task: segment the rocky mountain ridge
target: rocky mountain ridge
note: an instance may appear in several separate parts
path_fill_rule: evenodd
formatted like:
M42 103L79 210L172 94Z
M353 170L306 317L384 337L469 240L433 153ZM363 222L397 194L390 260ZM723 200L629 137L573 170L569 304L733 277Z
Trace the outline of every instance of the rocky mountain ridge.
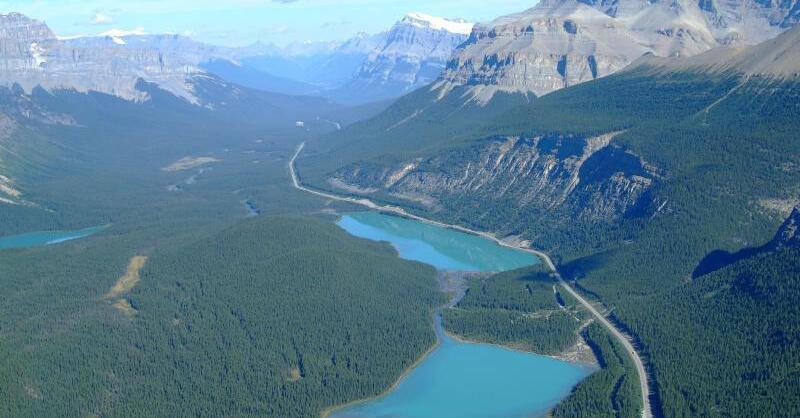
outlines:
M759 77L769 79L781 79L800 78L800 27L794 27L774 38L757 45L732 48L718 48L693 57L665 58L649 55L641 58L629 67L630 71L643 70L658 73L689 72L742 75L746 77Z
M109 94L131 100L145 100L148 96L135 87L140 79L158 84L162 88L191 102L199 102L192 89L191 77L201 72L192 62L179 54L168 53L150 46L140 47L120 44L114 36L98 40L59 40L44 23L17 13L0 15L0 83L8 87L18 85L28 92L38 86L48 90L71 89L80 92L94 91Z
M156 84L173 94L196 104L204 104L194 90L193 78L208 72L221 71L221 76L236 82L254 82L253 88L274 87L276 91L318 95L355 104L394 98L438 79L453 51L465 40L472 27L471 23L414 13L407 15L389 31L375 35L360 34L344 42L297 42L282 48L266 44L258 44L242 48L232 48L210 45L175 34L147 34L140 30L128 31L111 31L95 36L59 38L44 23L17 13L0 15L0 84L10 87L18 83L27 93L39 85L47 90L72 89L81 92L95 91L137 101L146 100L148 95L135 88L139 79ZM259 83L259 73L269 80ZM225 65L205 65L212 62Z
M662 57L693 56L717 47L751 45L773 38L796 23L800 17L800 4L797 0L777 1L744 0L740 1L711 0L698 2L687 0L543 0L535 7L524 12L499 18L488 24L477 25L467 41L454 55L437 86L445 94L454 86L470 86L479 102L487 102L498 92L532 92L538 96L566 87L608 75L624 68L644 54L649 53Z
M504 207L517 208L517 212L528 214L562 212L570 219L597 222L608 222L635 215L641 208L651 206L646 194L659 178L658 169L616 144L613 140L619 133L611 133L594 137L579 137L572 135L553 135L534 137L498 137L482 140L467 149L456 150L431 157L408 160L389 166L359 163L340 169L328 179L330 187L362 195L385 194L423 206L428 210L437 211L444 209L457 212L481 207L481 201L505 202Z
M372 50L355 73L351 81L333 95L347 101L373 101L396 97L435 81L441 74L454 50L467 39L473 24L460 19L454 20L435 17L417 13L410 13L398 22L385 34L383 43Z
M9 152L7 140L12 134L16 127L14 121L9 117L0 112L0 204L10 204L14 205L19 204L22 194L17 188L14 180L7 171L7 163L4 159L5 155Z

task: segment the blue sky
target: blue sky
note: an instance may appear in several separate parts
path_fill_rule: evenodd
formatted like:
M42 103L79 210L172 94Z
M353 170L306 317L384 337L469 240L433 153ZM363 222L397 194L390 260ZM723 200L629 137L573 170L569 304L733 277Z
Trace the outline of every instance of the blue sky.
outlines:
M537 0L287 0L83 0L0 0L0 11L5 13L15 11L43 20L60 36L95 34L114 29L128 30L141 29L148 33L181 33L211 43L235 46L249 44L258 40L283 44L293 41L345 39L360 31L372 33L382 31L406 13L414 11L445 17L460 17L475 21L487 21L499 16L524 10L533 6Z

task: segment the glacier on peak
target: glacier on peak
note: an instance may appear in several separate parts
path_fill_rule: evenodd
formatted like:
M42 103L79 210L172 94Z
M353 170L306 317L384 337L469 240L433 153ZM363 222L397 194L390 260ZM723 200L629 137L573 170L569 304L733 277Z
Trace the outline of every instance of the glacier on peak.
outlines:
M451 19L433 16L421 13L413 12L408 14L400 21L422 28L429 28L435 30L442 30L457 34L466 35L470 35L474 24L462 19Z

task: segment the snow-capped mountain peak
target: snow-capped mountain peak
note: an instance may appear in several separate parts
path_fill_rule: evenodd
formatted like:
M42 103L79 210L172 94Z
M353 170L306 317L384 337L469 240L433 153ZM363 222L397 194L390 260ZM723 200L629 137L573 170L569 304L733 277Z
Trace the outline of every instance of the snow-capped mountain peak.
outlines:
M442 30L456 34L467 35L471 33L474 24L461 19L450 19L414 12L406 15L400 22L413 25L420 28L428 28L434 30Z

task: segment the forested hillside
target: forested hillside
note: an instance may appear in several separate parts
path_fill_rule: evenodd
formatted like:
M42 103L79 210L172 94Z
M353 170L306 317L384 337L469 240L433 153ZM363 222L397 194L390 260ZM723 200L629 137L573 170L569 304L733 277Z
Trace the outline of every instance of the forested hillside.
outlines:
M764 343L770 334L745 330L763 325L749 293L727 291L719 272L693 280L693 272L708 255L718 251L736 252L746 247L759 247L769 240L800 198L800 140L800 84L792 77L738 73L735 67L721 72L704 72L703 68L657 70L646 64L621 73L547 95L510 111L457 140L437 142L437 148L411 147L402 154L395 152L396 143L377 135L365 146L377 158L357 157L307 178L319 187L343 190L402 205L435 218L531 240L534 246L553 254L563 274L574 281L585 294L614 309L614 319L635 337L654 379L653 401L658 413L669 417L692 416L758 415L767 410L778 416L796 416L799 406L787 401L797 392L788 379L798 349L790 345ZM786 269L787 255L776 254L749 261L749 269L741 270L746 277L768 277L777 284L764 291L769 302L781 307L792 300L791 292L780 290L795 279ZM777 308L772 332L788 332L793 324L790 315ZM407 138L425 138L430 132L405 131ZM708 291L711 279L720 291ZM321 157L308 158L309 166Z
M489 121L506 111L529 101L532 97L520 94L497 94L490 107L484 107L471 100L466 89L455 89L442 98L438 96L439 92L429 87L421 88L399 99L378 115L367 120L356 123L338 132L311 139L308 144L309 152L298 162L299 170L308 181L323 181L326 174L344 164L356 161L365 163L374 159L394 161L412 158L422 150L434 151L465 138L473 138L476 131Z
M63 248L1 253L0 276L4 278L1 352L6 360L0 370L4 384L0 413L6 416L56 416L66 409L79 415L120 416L216 416L220 415L302 417L317 415L323 408L379 393L434 343L431 310L441 302L432 268L400 260L388 246L350 238L330 222L305 218L264 218L245 222L193 241L182 232L182 242L149 250L143 236L125 239L108 236ZM102 297L124 270L127 258L141 251L149 256L138 284L124 296L133 311L124 311ZM35 262L44 255L49 263Z
M555 282L543 267L536 267L503 273L484 279L474 279L470 281L465 297L453 307L443 311L442 316L445 329L457 335L473 341L483 341L511 346L516 348L544 354L561 354L576 343L579 330L585 317L576 304L570 303L567 307L561 294L557 292Z
M242 172L245 160L257 170L256 162L269 167L279 153L290 151L296 142L320 133L335 131L336 125L316 118L336 118L344 124L360 118L368 109L345 109L321 99L295 98L222 85L206 80L203 96L213 103L224 102L223 109L195 106L149 84L139 84L152 97L149 101L137 103L98 93L82 94L67 90L50 93L38 88L29 95L17 89L0 89L0 110L12 127L0 142L0 174L11 178L26 204L18 205L0 204L0 236L38 229L69 229L120 221L130 214L137 216L152 214L152 205L167 204L186 211L193 196L168 191L171 182L183 182L197 171L163 172L163 168L182 158L204 157L219 160L216 166L227 166ZM295 127L296 118L309 117L305 130ZM246 187L232 179L230 191Z
M32 231L107 226L100 234L80 240L46 247L0 251L0 395L0 416L27 417L56 416L317 416L325 408L378 394L435 342L431 310L442 302L432 268L398 259L391 247L352 238L333 224L331 216L320 212L338 207L291 189L286 164L297 144L315 134L336 129L330 122L312 120L301 130L286 115L271 113L263 95L253 93L238 104L222 94L229 110L214 110L195 106L153 89L150 102L134 103L103 95L36 91L31 97L11 90L3 92L2 111L25 127L3 139L0 159L28 204L0 204L0 236ZM292 99L307 115L315 111L312 99ZM366 109L340 110L354 120ZM224 94L224 86L211 85L207 93ZM238 105L254 105L248 112L238 112Z

